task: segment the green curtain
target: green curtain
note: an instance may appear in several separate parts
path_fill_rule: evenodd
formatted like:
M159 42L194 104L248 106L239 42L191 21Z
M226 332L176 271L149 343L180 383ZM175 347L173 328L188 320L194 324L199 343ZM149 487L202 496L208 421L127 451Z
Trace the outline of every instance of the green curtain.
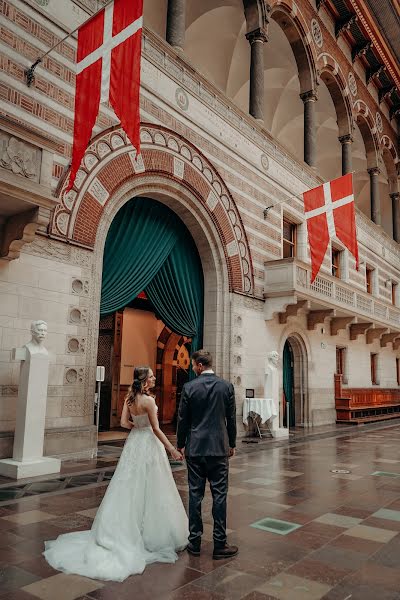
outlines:
M293 361L292 352L288 342L286 341L283 352L283 389L286 401L289 402L290 418L290 426L295 426L295 409L293 399L294 378L293 367L292 365Z
M139 197L129 202L118 212L111 225L108 233L104 251L102 292L100 312L102 316L120 310L136 298L141 291L145 291L160 319L173 331L192 338L192 352L201 346L203 326L204 281L200 258L194 242L186 227L173 211L164 205L151 199Z

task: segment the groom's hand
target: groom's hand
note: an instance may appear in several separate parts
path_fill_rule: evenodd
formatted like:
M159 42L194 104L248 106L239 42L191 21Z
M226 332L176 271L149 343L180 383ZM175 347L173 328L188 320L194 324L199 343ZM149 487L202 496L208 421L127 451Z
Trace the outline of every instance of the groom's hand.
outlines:
M185 449L183 448L178 448L178 450L182 455L183 458L185 458Z
M229 458L235 456L236 450L235 448L229 448Z

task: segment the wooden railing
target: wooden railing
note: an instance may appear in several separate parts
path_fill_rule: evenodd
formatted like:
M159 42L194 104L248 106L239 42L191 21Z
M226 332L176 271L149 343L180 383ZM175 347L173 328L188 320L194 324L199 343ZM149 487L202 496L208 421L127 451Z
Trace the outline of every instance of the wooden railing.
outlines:
M400 388L342 388L342 375L334 374L335 405L337 417L337 422L355 424L392 418L400 417Z

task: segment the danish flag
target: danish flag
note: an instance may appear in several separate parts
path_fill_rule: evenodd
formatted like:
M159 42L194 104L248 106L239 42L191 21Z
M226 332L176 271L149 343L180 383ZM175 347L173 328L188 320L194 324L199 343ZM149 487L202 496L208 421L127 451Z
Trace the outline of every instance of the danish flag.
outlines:
M140 119L139 106L141 38L143 19L143 0L114 0L80 27L78 33L76 77L74 136L71 169L67 192L71 189L84 154L88 145L99 110L100 104L109 101L123 128L138 154L140 153Z
M303 193L305 213L311 257L312 271L311 283L314 281L319 271L327 250L330 239L337 237L352 254L356 261L356 266L358 270L358 246L357 242L355 212L352 174L348 174Z

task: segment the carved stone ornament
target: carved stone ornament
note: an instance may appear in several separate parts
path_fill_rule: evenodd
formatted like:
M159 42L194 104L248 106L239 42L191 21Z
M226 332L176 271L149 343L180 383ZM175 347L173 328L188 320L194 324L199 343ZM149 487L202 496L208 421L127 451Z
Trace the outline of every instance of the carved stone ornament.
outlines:
M318 48L321 48L323 44L323 35L319 24L317 20L318 19L312 19L311 22L311 30L314 41Z
M376 126L376 127L379 132L382 133L383 129L383 124L381 115L378 111L375 118Z
M0 166L11 171L15 174L31 179L35 181L39 181L40 165L40 150L4 132L0 132Z
M357 95L357 83L354 75L353 72L350 72L348 76L348 83L350 91L354 97L355 96Z

